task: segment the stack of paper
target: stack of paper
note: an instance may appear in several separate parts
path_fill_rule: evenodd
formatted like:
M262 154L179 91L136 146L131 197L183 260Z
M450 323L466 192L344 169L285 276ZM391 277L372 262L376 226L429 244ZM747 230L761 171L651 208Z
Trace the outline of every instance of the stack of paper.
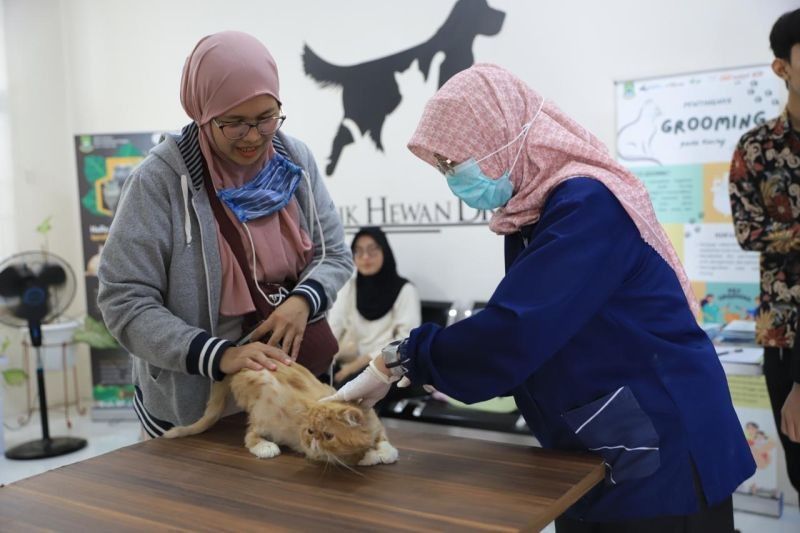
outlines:
M704 323L700 325L707 335L708 335L709 339L714 340L719 334L724 324L716 323Z
M721 362L726 363L735 363L758 364L762 363L763 352L763 348L759 347L742 347L718 345L716 349Z
M724 326L715 340L716 342L735 343L755 344L755 321L735 320Z

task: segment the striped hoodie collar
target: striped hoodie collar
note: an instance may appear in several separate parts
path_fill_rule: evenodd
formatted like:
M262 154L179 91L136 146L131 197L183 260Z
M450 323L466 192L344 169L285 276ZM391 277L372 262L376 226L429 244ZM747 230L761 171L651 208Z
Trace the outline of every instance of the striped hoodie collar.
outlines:
M199 142L199 128L195 122L191 122L184 127L179 136L175 139L179 150L189 173L193 189L197 191L203 188L203 160ZM277 152L288 159L293 162L278 133L273 136L273 146Z

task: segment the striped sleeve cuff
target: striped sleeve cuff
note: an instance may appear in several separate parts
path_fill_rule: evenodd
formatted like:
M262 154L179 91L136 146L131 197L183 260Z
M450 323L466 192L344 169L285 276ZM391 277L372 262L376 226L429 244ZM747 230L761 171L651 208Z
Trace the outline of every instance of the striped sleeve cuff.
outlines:
M306 299L309 305L311 311L309 316L312 317L327 309L327 297L321 284L314 280L307 280L295 287L291 294L300 296Z
M200 332L192 341L190 345L186 364L188 373L208 377L216 381L221 381L226 376L220 369L220 363L223 352L228 348L235 345L227 340L211 336L204 332Z
M145 408L144 403L143 395L139 386L134 386L135 392L133 399L133 404L134 410L145 432L152 438L156 438L161 436L174 426L172 423L158 418L153 415Z

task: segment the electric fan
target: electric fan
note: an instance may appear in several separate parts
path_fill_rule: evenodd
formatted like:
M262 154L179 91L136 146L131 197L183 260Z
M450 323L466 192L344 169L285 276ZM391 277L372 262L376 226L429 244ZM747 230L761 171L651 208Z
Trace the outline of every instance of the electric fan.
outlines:
M42 438L21 444L6 451L6 458L20 460L53 457L77 451L86 445L86 440L72 437L50 437L49 430L43 364L41 352L42 340L42 324L53 320L63 313L74 297L76 285L74 273L67 263L57 256L44 252L32 251L13 255L0 263L0 323L15 327L27 325L32 343L35 348L37 363L37 385L41 420Z

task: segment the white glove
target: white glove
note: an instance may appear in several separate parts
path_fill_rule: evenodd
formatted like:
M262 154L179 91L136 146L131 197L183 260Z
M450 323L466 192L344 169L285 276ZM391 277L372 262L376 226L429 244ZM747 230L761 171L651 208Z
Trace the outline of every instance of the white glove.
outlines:
M391 384L399 379L399 377L390 377L385 375L374 366L374 359L357 377L347 383L333 395L320 399L321 402L334 400L345 401L360 400L360 404L367 408L371 408L379 401L386 396L391 387Z
M406 388L411 385L411 381L404 375L401 380L397 384L397 388ZM422 386L425 391L429 393L436 392L436 389L431 385L426 384Z

